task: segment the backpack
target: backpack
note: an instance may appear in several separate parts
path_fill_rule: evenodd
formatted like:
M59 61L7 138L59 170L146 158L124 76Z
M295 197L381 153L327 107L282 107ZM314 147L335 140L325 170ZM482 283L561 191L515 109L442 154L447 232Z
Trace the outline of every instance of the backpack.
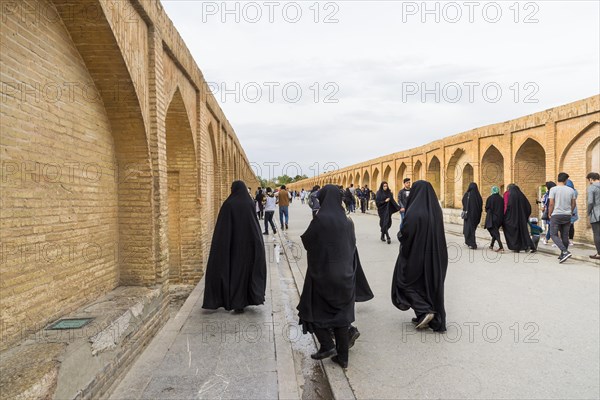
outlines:
M312 209L314 204L312 193L313 192L310 192L307 197L307 202L308 206Z

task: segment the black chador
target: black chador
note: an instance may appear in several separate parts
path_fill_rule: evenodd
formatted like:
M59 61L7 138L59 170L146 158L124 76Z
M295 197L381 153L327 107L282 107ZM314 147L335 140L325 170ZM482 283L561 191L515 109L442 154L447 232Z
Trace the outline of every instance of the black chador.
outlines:
M380 220L381 240L386 242L386 239L389 245L391 242L390 237L388 232L392 224L392 215L400 210L400 207L394 199L394 195L389 188L387 182L383 181L381 184L379 189L376 194L376 204Z
M342 204L342 194L336 186L328 185L319 190L318 198L320 209L301 238L307 253L307 270L304 284L298 307L300 323L304 332L315 333L320 343L320 350L311 357L319 359L335 356L334 361L343 366L347 366L351 324L355 318L355 301L367 301L373 297L361 266L356 245L354 226L352 220L346 217ZM331 337L331 329L335 336L335 345Z
M531 205L518 186L514 185L510 188L507 208L504 217L503 228L506 242L509 249L514 251L529 250L536 251L532 241L528 227L528 223L531 212Z
M500 235L499 230L503 223L504 217L504 203L503 198L499 193L499 188L493 185L491 194L487 199L485 207L486 213L485 227L489 232L492 239L490 249L494 250L494 245L497 240L499 247L498 251L503 250L503 246Z
M247 186L241 181L236 181L232 183L231 194L225 201L220 209L213 235L206 271L203 309L216 309L222 307L228 310L242 311L246 306L263 304L265 299L266 279L266 261L263 237L257 218L254 201L248 194Z
M475 236L477 227L481 221L483 201L477 185L476 183L471 182L466 193L464 195L462 200L463 210L466 214L463 220L463 234L465 239L465 243L469 248L476 249L477 245Z
M399 234L400 246L400 252L395 267L392 284L392 303L399 309L405 311L412 308L417 316L413 320L419 329L429 327L435 331L442 332L446 331L446 315L444 305L444 283L448 262L448 255L444 229L442 210L432 185L425 181L418 181L413 184L407 204L405 218Z

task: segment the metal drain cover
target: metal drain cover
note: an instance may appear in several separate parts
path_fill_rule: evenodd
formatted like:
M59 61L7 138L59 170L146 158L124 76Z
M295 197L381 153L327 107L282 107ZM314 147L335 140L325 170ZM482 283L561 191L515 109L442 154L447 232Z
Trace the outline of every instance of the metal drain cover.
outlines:
M51 324L46 330L60 330L75 329L79 329L91 322L95 318L74 318L72 319L61 319Z

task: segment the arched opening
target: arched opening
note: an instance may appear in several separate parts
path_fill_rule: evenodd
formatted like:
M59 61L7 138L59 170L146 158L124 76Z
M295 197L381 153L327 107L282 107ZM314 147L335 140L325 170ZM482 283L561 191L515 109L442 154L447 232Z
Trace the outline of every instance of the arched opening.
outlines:
M364 173L362 182L363 186L368 186L371 190L374 188L370 187L370 176L368 171L365 171Z
M474 182L474 171L472 166L468 163L466 163L463 168L462 175L462 194L466 193L470 184L470 183Z
M193 133L181 93L178 88L167 110L166 119L167 177L168 209L169 275L170 281L174 283L196 283L201 277L201 262L199 250L200 246L200 210L196 201L198 192L197 184L198 180L196 156L194 148Z
M504 193L504 158L500 152L495 146L491 145L483 155L481 163L481 186L480 190L482 194L486 194L491 193L491 187L496 186L500 187L500 192Z
M394 192L395 194L395 186L394 182L391 182L390 179L391 170L390 166L387 166L384 171L383 176L383 180L381 181L385 181L388 182L388 185L393 194Z
M377 190L378 190L380 185L379 178L379 171L376 167L373 171L373 175L372 180L373 187L372 189L376 191Z
M432 184L437 196L439 200L441 196L441 165L439 160L435 155L429 163L427 170L427 180Z
M412 181L414 182L422 179L421 171L422 169L422 164L420 160L416 162L413 169L413 174Z
M396 176L396 188L398 188L398 192L403 186L403 181L405 177L406 179L406 171L407 167L405 163L403 161L398 169Z
M353 185L354 183L354 178L352 174L351 173L348 177L348 186Z
M0 190L4 215L11 217L3 219L2 238L14 241L15 251L3 254L0 320L3 326L0 348L4 349L23 338L23 331L34 332L49 322L121 285L153 285L163 282L162 268L157 268L155 233L157 207L153 208L153 172L143 110L125 61L106 17L99 5L89 5L94 17L84 24L73 15L81 15L77 4L54 2L27 2L29 8L42 5L53 17L60 16L62 20L38 24L24 36L24 24L2 22L2 40L10 37L14 47L31 49L14 57L2 57L3 78L15 82L83 82L86 90L74 90L71 96L57 96L32 106L30 98L2 96L2 162L16 165L24 175L3 175ZM51 253L24 256L15 247L25 243L28 250L44 248ZM6 111L17 123L4 123ZM5 284L10 276L14 277L7 291ZM119 96L115 96L115 82L119 82ZM24 203L31 209L24 213Z
M514 164L514 172L515 182L528 199L531 204L533 210L539 210L536 201L539 196L539 188L545 183L546 175L546 161L544 148L535 140L529 138L523 144L516 153ZM537 211L532 211L533 215L537 215Z
M360 174L358 173L356 173L355 178L355 186L357 186L357 187L361 185Z
M449 161L446 169L445 186L445 202L444 206L448 208L458 208L462 207L461 202L462 196L464 192L462 192L463 170L465 162L464 158L465 156L465 151L459 148L454 152Z
M342 180L342 185L345 189L347 187L346 182L347 184L347 178L345 175Z

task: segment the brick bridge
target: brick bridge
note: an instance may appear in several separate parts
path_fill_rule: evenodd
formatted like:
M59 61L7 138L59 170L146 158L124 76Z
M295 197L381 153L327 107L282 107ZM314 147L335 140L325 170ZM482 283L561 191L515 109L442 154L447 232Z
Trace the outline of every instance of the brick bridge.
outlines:
M289 185L293 189L310 189L316 184L322 185L332 183L346 187L367 185L376 191L382 181L387 181L394 193L398 192L405 177L409 177L413 180L425 179L431 182L447 215L452 213L451 209L462 208L461 199L470 182L477 182L485 200L494 184L504 190L511 181L518 184L531 202L534 210L539 209L534 200L539 199L541 187L547 181L555 181L559 171L567 171L579 192L578 204L580 220L576 225L576 240L591 241L592 235L586 213L586 176L589 171L600 172L600 97L596 95L579 101L501 123L478 128L439 140L420 147L390 154L327 173ZM399 132L398 137L402 137L416 132Z
M2 48L1 81L2 230L1 350L17 342L25 330L37 328L122 285L164 288L168 282L197 283L201 277L216 214L234 179L243 179L252 187L258 183L233 129L208 89L204 77L159 1L89 0L29 0L2 3Z

